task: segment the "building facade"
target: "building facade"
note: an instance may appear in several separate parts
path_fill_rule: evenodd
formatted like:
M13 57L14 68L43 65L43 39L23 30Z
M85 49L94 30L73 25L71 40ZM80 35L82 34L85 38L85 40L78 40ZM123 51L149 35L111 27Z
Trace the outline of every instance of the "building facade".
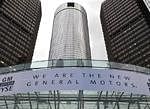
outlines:
M107 0L102 3L100 16L104 35L107 52L109 60L110 61L112 61L122 63L131 64L140 66L150 68L150 4L149 0Z
M31 62L33 54L35 43L37 36L37 34L39 27L41 16L41 2L38 0L1 0L0 3L0 67L2 67L14 65L18 64Z
M67 3L63 4L59 7L58 8L55 13L54 18L52 34L50 49L49 56L49 60L54 59L59 59L59 63L62 65L61 59L91 59L91 55L89 37L88 24L87 20L87 16L86 12L83 7L76 3ZM78 63L80 63L79 61Z

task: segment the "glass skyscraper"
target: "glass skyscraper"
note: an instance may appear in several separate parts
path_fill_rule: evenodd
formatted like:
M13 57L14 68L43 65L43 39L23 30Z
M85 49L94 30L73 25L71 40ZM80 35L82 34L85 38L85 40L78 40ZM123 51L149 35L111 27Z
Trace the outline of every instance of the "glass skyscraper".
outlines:
M107 0L105 1L104 1L101 7L101 21L104 34L105 41L108 55L109 61L112 61L122 63L131 64L140 66L150 68L150 4L149 0Z
M74 3L70 2L72 3L67 3L63 4L59 7L58 8L55 13L54 18L52 34L50 50L49 55L49 60L54 59L60 60L59 61L59 63L62 64L61 59L91 59L91 55L89 37L88 24L87 20L87 16L86 12L83 7L76 3ZM82 62L81 61L77 63L81 65Z
M38 0L0 0L0 67L12 66L18 64L26 63L30 63L32 59L35 43L37 36L37 34L39 27L41 16L41 2Z

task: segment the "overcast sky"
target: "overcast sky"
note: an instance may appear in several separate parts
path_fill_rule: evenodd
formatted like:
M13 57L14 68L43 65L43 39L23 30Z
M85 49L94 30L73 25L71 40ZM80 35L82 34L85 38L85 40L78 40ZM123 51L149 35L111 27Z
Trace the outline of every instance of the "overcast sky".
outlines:
M89 29L90 43L92 55L92 59L103 60L107 60L106 48L105 47L103 35L101 27L100 18L100 7L103 0L41 0L42 6L42 17L40 26L38 34L37 40L33 57L33 61L46 60L48 59L49 50L50 46L51 35L53 22L54 14L55 10L63 3L70 2L75 2L83 6L85 9L87 13Z

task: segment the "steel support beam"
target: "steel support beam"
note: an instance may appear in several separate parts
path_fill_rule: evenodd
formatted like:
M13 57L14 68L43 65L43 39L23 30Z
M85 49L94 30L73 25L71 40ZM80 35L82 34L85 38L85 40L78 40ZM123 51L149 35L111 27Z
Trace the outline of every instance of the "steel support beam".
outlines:
M37 109L39 109L39 98L37 92L35 92L35 94L37 98Z
M99 92L98 93L98 98L97 105L97 109L100 109L100 107L99 104L100 106L99 102L101 99L102 93L103 91Z
M3 96L4 98L6 109L8 109L8 106L5 96Z
M53 94L51 93L53 92L49 91L48 98L48 102L49 106L47 106L51 109L52 109L52 108L49 98L51 97L49 96Z
M30 97L30 93L28 93L28 97L30 108L31 109L32 109L32 105Z
M56 98L56 91L54 89L54 103L55 109L57 109L57 105Z
M61 108L60 107L60 94L58 90L57 91L57 96L58 100L57 105L57 109Z
M128 109L130 109L130 106L132 102L132 98L133 94L131 93L129 102L128 107Z

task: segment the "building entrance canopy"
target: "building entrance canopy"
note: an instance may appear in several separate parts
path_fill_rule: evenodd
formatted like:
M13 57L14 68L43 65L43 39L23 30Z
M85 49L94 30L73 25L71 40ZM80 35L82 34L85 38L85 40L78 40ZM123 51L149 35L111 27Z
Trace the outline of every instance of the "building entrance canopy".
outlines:
M76 64L79 60L61 60L63 64L63 66L57 66L58 60L51 60L53 61L48 61L36 62L30 65L31 69L27 64L15 66L13 67L9 67L9 69L13 69L14 72L11 73L9 72L0 76L0 89L1 95L7 95L20 93L24 93L36 91L62 90L89 90L98 91L100 90L112 92L113 91L117 92L121 92L137 94L146 95L150 95L150 80L149 69L140 68L140 67L126 65L113 63L105 61L96 61L84 60L80 60L83 63L82 66L77 66L80 64ZM84 66L84 62L87 63L86 61L87 61L91 62L90 66ZM45 62L49 63L48 64L48 67L44 66ZM21 68L19 67L24 68L21 70L16 68ZM96 67L95 62L97 62L97 66ZM24 67L22 66L28 66L28 68ZM100 64L103 62L103 65ZM61 67L62 68L57 68L57 67ZM142 71L145 70L145 72ZM40 63L39 65L37 64Z
M149 77L150 69L148 69L131 65L127 65L110 62L106 61L88 60L60 60L63 65L57 64L59 60L53 60L49 61L44 61L34 62L31 64L26 64L18 65L7 68L1 68L0 84L1 90L0 103L1 103L0 107L2 107L5 109L25 109L23 108L30 109L60 109L64 107L69 109L70 106L75 109L100 109L98 108L106 109L109 107L108 109L129 109L135 107L138 109L141 107L145 108L149 108ZM81 61L82 65L76 64ZM88 64L83 64L88 62L92 64Z
M87 68L55 68L53 69L50 68L46 69L34 70L20 71L16 73L4 75L0 76L0 91L1 95L7 95L21 93L33 92L33 91L37 92L41 91L58 90L91 90L95 91L95 90L99 91L100 90L112 92L112 91L119 92L131 93L135 94L150 95L150 76L145 74L139 73L132 71L126 71L118 69L113 69L103 68L99 69Z

